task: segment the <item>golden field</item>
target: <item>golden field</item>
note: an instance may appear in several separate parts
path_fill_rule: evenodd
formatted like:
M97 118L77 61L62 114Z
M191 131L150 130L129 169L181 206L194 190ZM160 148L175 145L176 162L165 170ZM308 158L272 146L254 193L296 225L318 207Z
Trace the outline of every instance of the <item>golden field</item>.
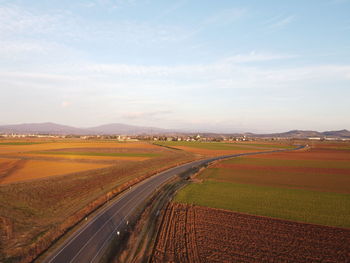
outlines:
M35 139L37 140L0 140L0 262L28 262L32 260L55 240L71 227L108 200L130 186L162 170L195 159L193 155L182 151L178 151L144 142L89 141L74 139L54 141Z
M46 161L32 160L18 160L11 165L10 165L8 169L13 170L9 176L5 176L1 181L0 179L0 184L4 184L23 181L37 179L65 174L68 174L95 169L107 167L110 165L102 164L89 163L69 162Z
M47 177L68 174L107 167L113 164L113 161L143 161L149 159L153 155L146 156L160 147L145 143L128 143L106 142L35 142L32 143L27 141L20 142L12 141L7 141L0 145L0 179L0 184L4 184ZM115 154L107 154L112 148ZM64 152L60 155L62 149L69 152ZM142 154L145 156L139 156L136 154Z

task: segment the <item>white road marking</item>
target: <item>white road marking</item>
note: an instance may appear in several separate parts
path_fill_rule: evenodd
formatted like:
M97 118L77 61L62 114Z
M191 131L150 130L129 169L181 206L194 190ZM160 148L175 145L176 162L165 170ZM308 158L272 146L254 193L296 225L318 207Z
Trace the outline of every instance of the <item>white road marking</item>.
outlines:
M76 232L75 232L73 237L57 252L55 256L50 259L49 262L50 263L71 243L79 236L79 234L86 230L86 228L90 226L92 224L103 215L105 211L113 207L114 204L109 205L111 206L107 206L100 211L99 212L94 219L89 222ZM155 177L152 176L139 183L134 189L134 191L141 186L155 178ZM130 191L126 193L118 199L115 201L120 201L127 197L131 193Z
M75 259L80 253L88 244L101 230L104 226L112 220L115 215L119 212L128 204L136 198L138 197L137 195L133 198L132 198L129 200L120 208L102 225L88 240L84 245L84 246L79 249L79 250L75 255L70 261L71 262L73 262ZM149 188L149 186L145 188L139 193L145 192L144 191ZM118 227L120 224L117 226Z

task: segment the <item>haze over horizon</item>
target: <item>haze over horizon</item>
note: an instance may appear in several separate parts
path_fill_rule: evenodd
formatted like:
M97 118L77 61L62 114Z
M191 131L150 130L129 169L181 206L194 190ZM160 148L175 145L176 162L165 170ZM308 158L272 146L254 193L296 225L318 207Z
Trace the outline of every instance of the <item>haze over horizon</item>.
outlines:
M291 2L271 1L160 1L138 0L44 1L0 0L0 125L22 123L51 122L80 127L89 127L109 123L118 123L174 129L183 129L225 132L281 132L295 129L320 131L350 129L350 18L350 0L295 1Z
M91 131L103 134L135 134L135 131L137 134L167 133L204 133L241 134L253 133L254 134L259 134L258 132L246 131L221 131L217 129L209 130L211 129L190 129L186 128L180 129L169 129L165 127L147 126L132 125L121 123L114 123L95 125L97 126L82 127L50 122L43 122L39 123L22 123L16 124L0 125L0 134L4 132L7 133L36 133L40 132L45 133L56 134L56 132L67 134L87 134ZM342 134L341 136L349 137L350 132L346 129L336 130L325 130L321 131L313 130L308 130L292 129L294 130L289 130L267 133L262 132L261 135L266 134L278 134L296 133L303 134L307 137L312 137L310 134L314 136L318 133L333 133L331 134L323 134L329 136L329 135L336 136Z

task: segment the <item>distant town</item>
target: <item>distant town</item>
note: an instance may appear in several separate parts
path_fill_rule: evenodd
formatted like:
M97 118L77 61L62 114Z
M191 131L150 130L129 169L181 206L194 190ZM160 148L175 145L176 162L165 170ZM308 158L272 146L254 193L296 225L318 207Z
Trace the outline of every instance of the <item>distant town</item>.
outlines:
M117 123L107 124L95 127L85 128L80 128L48 122L49 123L30 123L10 125L0 125L0 138L78 138L86 140L93 140L97 139L106 140L131 141L139 140L156 141L201 141L205 142L238 141L272 140L303 139L318 141L324 140L329 141L338 141L336 140L346 141L350 140L350 131L344 129L342 130L321 132L309 130L292 130L287 132L266 134L246 133L230 133L208 132L196 131L190 132L152 127L146 127Z
M69 135L42 134L10 133L3 133L5 134L0 134L0 138L47 138L58 139L73 138L87 140L105 140L128 141L183 141L192 142L196 141L209 142L223 142L227 141L231 142L238 141L254 141L263 140L268 141L301 139L313 141L350 141L350 138L332 137L307 137L303 138L297 137L272 137L248 136L244 135L240 136L220 135L216 135L206 136L202 134L180 135Z

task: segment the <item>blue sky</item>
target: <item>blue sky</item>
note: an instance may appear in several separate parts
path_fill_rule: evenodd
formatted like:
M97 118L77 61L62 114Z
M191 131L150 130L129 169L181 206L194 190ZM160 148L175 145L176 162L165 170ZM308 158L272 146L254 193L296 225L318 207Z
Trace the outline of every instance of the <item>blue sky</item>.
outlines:
M226 132L274 132L295 129L336 130L350 127L350 0L268 1L189 1L114 0L70 1L66 0L0 1L0 124L11 124L27 122L54 122L81 127L85 127L114 122L181 129Z

